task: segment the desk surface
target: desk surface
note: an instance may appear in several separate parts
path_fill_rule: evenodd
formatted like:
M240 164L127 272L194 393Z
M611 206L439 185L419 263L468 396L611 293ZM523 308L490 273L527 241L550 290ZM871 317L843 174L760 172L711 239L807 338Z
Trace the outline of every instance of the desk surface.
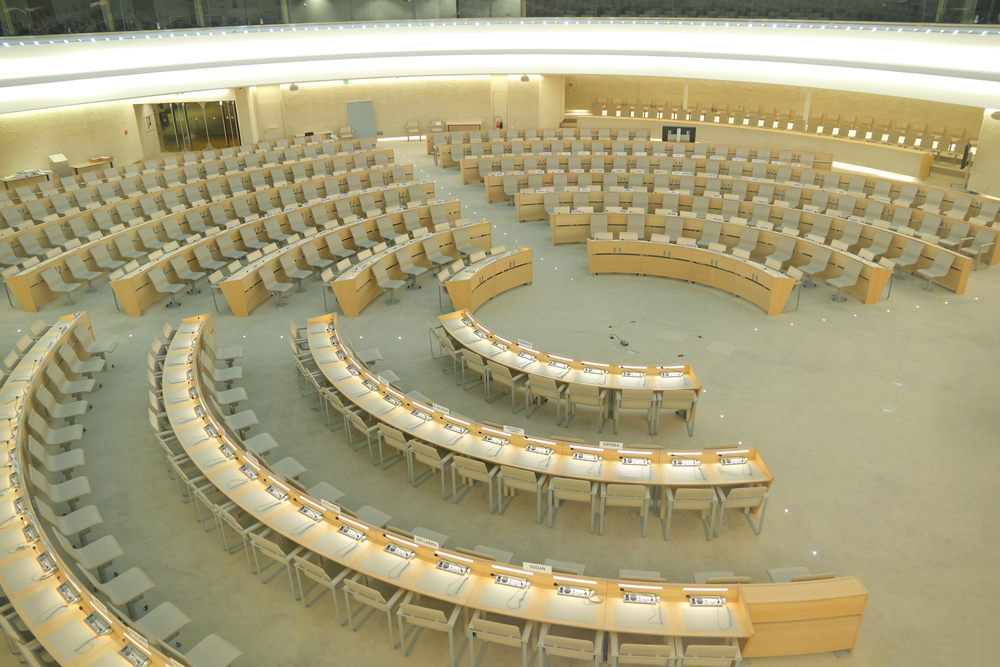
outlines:
M378 420L412 438L458 454L482 460L488 465L506 465L532 472L597 481L640 484L646 486L685 486L763 484L769 485L774 479L754 449L747 450L752 462L749 472L735 477L722 469L717 451L728 452L732 449L713 449L702 452L687 452L702 462L697 477L673 465L676 452L641 449L637 451L618 449L612 443L603 448L588 447L504 431L455 417L444 406L425 406L400 392L365 369L341 342L336 329L336 315L310 319L309 339L313 357L326 377L348 401ZM600 470L578 469L572 455L575 450L584 448L601 453L605 460ZM627 456L645 457L647 465L630 465L621 463L621 458ZM662 378L670 389L693 375L680 378ZM526 449L529 445L540 449L534 453ZM461 314L455 313L462 327Z
M346 515L335 505L318 502L290 487L269 471L266 465L247 453L209 410L200 418L194 411L194 406L206 407L187 393L192 386L202 396L199 364L200 348L212 328L210 315L186 319L172 340L163 377L163 390L169 419L178 438L196 466L237 505L280 535L357 572L399 587L476 610L499 611L504 615L590 630L737 640L743 646L749 647L756 631L744 599L744 590L754 585L713 586L709 593L726 597L725 610L692 608L687 601L692 585L649 583L554 575L461 556L439 548L422 546ZM361 384L335 353L348 354L338 338L335 315L325 315L308 321L308 335L311 351L325 374ZM838 595L855 595L859 589L848 580L833 580L839 590L811 588L807 595L792 594L800 600L805 597L828 604ZM652 605L625 606L624 591L651 592L660 598ZM554 591L561 582L593 591L587 599L561 596ZM760 603L759 613L774 619L773 609L786 609L780 595ZM463 574L451 574L437 569L439 558L470 568ZM404 397L403 407L384 402L381 390L375 393L378 401L392 408L384 416L395 410L421 409ZM530 582L527 589L509 587L496 581L500 575ZM406 560L384 551L390 541L413 554ZM781 623L772 628L770 650L781 649ZM841 648L853 649L855 635L835 638ZM341 532L342 526L366 537L359 542ZM746 451L760 471L766 470L753 449ZM356 394L356 386L341 386L348 395ZM711 458L717 454L698 452L690 455ZM860 623L860 612L854 610L853 625ZM799 638L799 648L810 643ZM377 379L365 374L365 382ZM218 449L225 444L230 454Z
M86 311L61 317L29 350L0 390L0 405L8 406L16 395L22 398L19 408L4 425L0 434L14 446L8 452L17 463L24 481L20 488L0 499L0 518L4 519L0 533L0 586L29 633L64 667L80 667L92 665L127 667L127 663L117 655L124 645L142 646L141 652L150 658L153 667L166 667L170 663L143 638L127 629L74 573L76 565L51 546L54 542L48 532L54 528L40 521L34 511L31 500L34 490L27 473L29 462L27 450L28 436L24 418L35 406L35 392L44 382L46 366L57 362L55 351L63 345L73 343L76 332L92 329ZM94 613L107 626L109 633L98 636L83 620ZM45 552L57 565L52 573L43 572L37 558ZM68 585L79 600L69 605L58 591L59 585ZM30 524L38 530L40 539L31 544L26 539L22 528ZM14 507L15 500L27 503L23 513Z
M199 399L190 399L188 389L193 385L199 396L203 394L198 360L205 336L211 332L211 319L208 315L187 319L172 340L164 365L163 387L168 416L177 436L194 463L237 505L283 536L353 570L390 584L474 609L497 611L531 620L597 630L608 629L608 613L615 614L613 602L623 597L614 587L640 584L595 579L577 580L574 584L588 586L601 598L599 602L556 595L557 575L526 571L419 545L344 515L336 505L321 504L285 484L261 462L246 453L209 409L202 418L193 412L195 404L207 409ZM746 639L752 634L752 625L746 613L739 586L720 587L734 622L724 628L687 615L684 585L663 585L661 593L664 627L632 628L632 632ZM335 318L328 316L309 321L310 344L325 342L329 351L331 333L336 339ZM452 575L436 568L440 557L470 568L466 575ZM498 575L519 577L532 583L526 590L495 583ZM390 541L412 552L413 558L404 559L384 551ZM342 525L363 532L367 539L358 543L338 531ZM315 518L306 517L299 509L306 507ZM241 466L252 473L252 480L240 471ZM232 458L219 450L226 445ZM267 491L268 486L278 492L278 497ZM619 613L617 623L628 622Z
M563 384L587 384L611 389L634 388L648 388L657 391L680 389L690 389L699 394L702 386L688 364L660 365L631 365L613 364L600 361L586 361L563 357L534 349L529 342L518 339L513 342L489 330L474 318L470 311L458 311L438 317L445 329L461 346L494 362L508 367L514 374L525 373L546 377Z

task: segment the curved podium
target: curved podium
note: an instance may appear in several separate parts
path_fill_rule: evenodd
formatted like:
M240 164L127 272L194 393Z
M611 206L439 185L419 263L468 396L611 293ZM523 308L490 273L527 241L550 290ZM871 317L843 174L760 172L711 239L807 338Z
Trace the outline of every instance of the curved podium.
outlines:
M458 273L445 283L449 295L456 310L467 310L471 312L496 295L520 285L529 285L533 283L532 252L531 248L517 248L513 250L503 252L471 265Z
M734 294L760 307L770 315L781 314L796 280L755 262L697 247L641 241L588 240L588 268L591 275L602 273L617 273L659 276L694 282Z

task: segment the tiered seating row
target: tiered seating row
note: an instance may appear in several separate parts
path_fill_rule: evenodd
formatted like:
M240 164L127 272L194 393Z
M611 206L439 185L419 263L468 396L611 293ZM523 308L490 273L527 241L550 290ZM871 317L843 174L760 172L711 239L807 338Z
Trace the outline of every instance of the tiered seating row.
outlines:
M285 139L272 142L261 141L255 146L247 145L236 148L225 148L220 151L206 150L199 155L195 153L185 153L178 157L174 155L125 166L121 169L107 168L99 174L93 171L81 175L79 179L72 177L38 183L37 190L27 186L15 186L12 194L0 191L0 208L5 208L12 199L14 203L23 203L57 195L61 192L66 194L103 183L111 183L124 179L132 179L179 169L199 166L202 172L222 169L231 170L231 165L226 166L227 161L244 157L242 166L237 159L235 163L243 169L260 163L260 156L273 166L277 164L346 155L359 152L373 152L376 144L371 140L298 143L298 139L292 148ZM273 151L275 156L264 155Z
M381 189L324 198L310 194L307 201L305 190L296 192L294 188L272 189L210 204L205 203L182 214L178 213L126 228L123 224L110 227L108 236L98 236L98 232L90 232L85 244L77 245L78 238L68 243L69 251L47 251L54 256L43 261L35 257L7 269L3 273L6 283L24 310L34 311L53 296L53 287L64 282L59 274L65 270L79 279L88 272L100 275L99 270L114 271L132 259L143 259L147 253L163 249L166 243L188 241L195 234L206 233L241 221L245 223L302 205L321 206L323 214L333 210L342 220L357 215L384 209L399 210L405 201L406 206L420 206L433 192L433 182L413 183L406 181ZM137 250L133 243L137 239L147 251ZM321 214L320 221L327 222L329 217ZM168 240L164 241L158 236L161 231ZM260 221L265 230L270 222Z
M458 166L465 157L492 157L496 159L507 157L563 155L593 155L677 157L716 155L721 159L732 157L753 161L770 162L771 149L765 148L733 147L721 144L715 145L683 143L670 143L655 139L643 141L564 140L507 141L446 145L439 146L435 161L442 167ZM781 156L776 159L798 166L829 168L832 163L832 155L805 153L796 154L791 151L781 151Z
M9 516L0 535L6 546L0 559L0 586L12 608L4 615L3 628L11 649L31 665L50 663L66 666L87 664L175 666L169 654L152 646L177 634L191 619L169 602L164 603L140 618L136 601L156 585L136 566L109 580L104 571L125 552L112 535L95 539L86 537L92 528L104 521L94 505L78 508L79 499L91 493L88 478L71 474L84 463L84 450L68 448L83 437L83 426L74 421L87 412L88 404L79 398L95 389L93 375L108 367L103 357L116 347L95 342L87 312L62 317L56 325L47 329L39 321L30 334L36 338L2 384L0 403L5 406L5 451L13 465L9 498L4 501ZM230 661L241 652L213 634L205 641L229 649ZM56 483L48 480L51 473L62 473Z
M144 176L139 189L136 180L127 179L78 191L75 196L77 206L73 206L66 196L61 195L20 206L10 206L0 211L6 226L0 233L0 238L11 241L10 235L25 232L34 232L40 241L44 238L36 232L49 224L76 217L99 226L130 220L140 208L140 216L152 217L207 201L217 201L228 196L275 187L296 184L315 188L313 181L323 180L324 187L346 190L362 188L355 180L362 174L354 173L349 184L347 171L358 172L379 169L366 174L369 186L381 186L391 174L391 153L378 152L357 154L289 166L255 167L247 170L233 169L223 174L211 169L201 173L194 167L164 173L162 183L156 174Z

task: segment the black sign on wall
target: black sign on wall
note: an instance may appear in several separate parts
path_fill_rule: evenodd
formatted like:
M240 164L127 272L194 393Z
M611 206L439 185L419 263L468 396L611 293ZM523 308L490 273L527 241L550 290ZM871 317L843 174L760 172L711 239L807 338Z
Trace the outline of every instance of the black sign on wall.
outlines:
M662 126L662 140L665 142L695 142L696 127L692 126Z

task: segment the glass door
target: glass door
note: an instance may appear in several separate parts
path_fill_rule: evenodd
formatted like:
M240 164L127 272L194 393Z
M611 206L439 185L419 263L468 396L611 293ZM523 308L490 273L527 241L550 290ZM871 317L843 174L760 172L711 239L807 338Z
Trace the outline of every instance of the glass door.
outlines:
M235 101L211 101L206 102L168 103L157 104L155 113L160 149L165 152L201 151L239 145L240 141Z

